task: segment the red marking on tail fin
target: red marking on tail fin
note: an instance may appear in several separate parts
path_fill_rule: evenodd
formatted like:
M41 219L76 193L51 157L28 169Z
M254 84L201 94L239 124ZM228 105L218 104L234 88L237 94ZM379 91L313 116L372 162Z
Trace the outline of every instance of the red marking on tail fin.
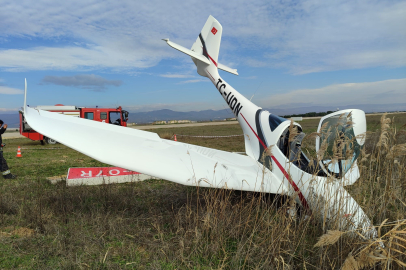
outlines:
M209 55L208 55L210 59L215 65L217 67L218 66L215 60Z

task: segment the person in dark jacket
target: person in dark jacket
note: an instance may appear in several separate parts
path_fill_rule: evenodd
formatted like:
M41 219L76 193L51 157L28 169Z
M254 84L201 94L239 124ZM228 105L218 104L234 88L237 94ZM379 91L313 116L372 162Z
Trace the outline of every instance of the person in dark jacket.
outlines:
M7 124L3 124L5 123L1 120L0 121L0 163L0 171L3 176L3 178L8 179L12 179L16 178L16 175L11 174L11 173L8 166L6 161L4 158L3 153L3 149L4 145L2 141L2 137L1 135L5 132L7 128Z

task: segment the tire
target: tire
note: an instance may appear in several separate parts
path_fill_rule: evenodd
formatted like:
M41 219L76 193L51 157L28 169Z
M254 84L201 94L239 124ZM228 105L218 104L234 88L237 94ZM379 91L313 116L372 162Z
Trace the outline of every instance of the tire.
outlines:
M50 138L46 137L45 139L46 143L51 144L57 144L58 142Z

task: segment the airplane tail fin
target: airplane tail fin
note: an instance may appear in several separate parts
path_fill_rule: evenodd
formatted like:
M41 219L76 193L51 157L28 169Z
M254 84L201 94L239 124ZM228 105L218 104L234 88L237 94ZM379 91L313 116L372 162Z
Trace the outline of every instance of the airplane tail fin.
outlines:
M205 24L201 32L190 50L177 44L172 42L168 39L164 39L167 43L170 46L192 57L192 59L197 67L199 74L206 77L207 76L204 70L208 65L213 65L217 68L229 72L233 74L238 75L237 70L218 63L218 59L221 40L222 32L222 26L215 18L210 15Z
M192 47L191 50L199 54L204 55L208 59L216 66L217 66L219 52L221 40L222 32L222 27L220 23L216 19L210 15L203 28Z

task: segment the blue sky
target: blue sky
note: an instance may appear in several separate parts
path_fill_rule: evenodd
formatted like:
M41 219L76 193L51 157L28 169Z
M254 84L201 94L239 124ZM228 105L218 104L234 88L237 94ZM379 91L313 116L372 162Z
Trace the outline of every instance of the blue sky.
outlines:
M180 111L212 109L225 109L226 105L208 79L199 76L190 58L166 45L162 38L168 38L185 47L191 47L209 15L213 15L223 25L223 34L219 58L219 62L237 69L240 75L236 76L220 71L220 75L235 88L264 108L298 106L329 105L333 107L355 104L383 104L406 103L406 1L400 1L229 1L108 1L3 1L0 5L0 113L16 112L23 102L24 77L28 80L28 103L32 106L62 103L67 105L108 107L121 105L131 111L146 111L165 108Z

